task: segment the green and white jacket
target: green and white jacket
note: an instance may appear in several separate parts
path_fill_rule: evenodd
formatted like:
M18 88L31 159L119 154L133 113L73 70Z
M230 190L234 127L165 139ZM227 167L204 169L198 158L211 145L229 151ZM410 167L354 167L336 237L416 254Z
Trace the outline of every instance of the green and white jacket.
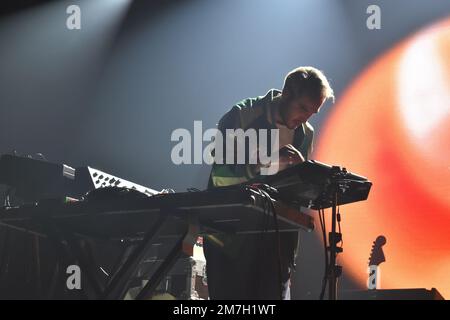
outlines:
M219 120L218 129L225 138L225 129L235 129L242 128L244 131L250 128L259 129L268 129L268 133L272 129L277 129L276 125L269 122L270 116L270 105L272 101L277 95L281 94L281 91L274 89L270 89L265 96L261 96L254 98L248 98L238 103ZM211 171L208 188L232 185L242 183L254 178L257 173L255 171L255 165L249 164L222 164L214 163ZM308 122L297 128L294 133L293 146L299 150L307 161L312 152L314 129ZM269 155L271 145L270 134L268 134L268 145ZM225 147L223 157L226 158Z

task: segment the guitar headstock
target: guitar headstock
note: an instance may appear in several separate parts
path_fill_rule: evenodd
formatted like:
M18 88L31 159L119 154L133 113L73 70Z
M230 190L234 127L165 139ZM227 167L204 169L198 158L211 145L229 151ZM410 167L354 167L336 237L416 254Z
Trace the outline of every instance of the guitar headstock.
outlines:
M386 261L382 248L386 243L386 238L382 235L377 237L373 244L369 260L369 266L375 265L376 266Z

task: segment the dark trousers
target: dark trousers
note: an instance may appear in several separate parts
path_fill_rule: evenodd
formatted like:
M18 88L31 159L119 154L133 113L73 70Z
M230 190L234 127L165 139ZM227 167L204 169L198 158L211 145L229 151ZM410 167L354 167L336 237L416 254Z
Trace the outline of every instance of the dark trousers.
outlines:
M290 279L293 268L298 239L298 232L280 233L280 246L278 246L278 236L274 233L266 233L251 235L238 235L219 237L223 243L219 244L208 237L204 237L204 252L206 260L206 272L210 299L228 300L232 299L237 300L250 299L261 300L290 299Z

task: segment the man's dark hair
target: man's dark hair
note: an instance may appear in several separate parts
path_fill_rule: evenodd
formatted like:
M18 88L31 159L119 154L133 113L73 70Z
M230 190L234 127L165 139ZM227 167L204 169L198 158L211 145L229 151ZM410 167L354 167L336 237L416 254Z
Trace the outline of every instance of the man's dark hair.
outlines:
M282 94L294 99L306 94L315 99L331 99L334 103L334 92L323 72L313 67L307 66L302 66L290 71L286 76L282 92Z

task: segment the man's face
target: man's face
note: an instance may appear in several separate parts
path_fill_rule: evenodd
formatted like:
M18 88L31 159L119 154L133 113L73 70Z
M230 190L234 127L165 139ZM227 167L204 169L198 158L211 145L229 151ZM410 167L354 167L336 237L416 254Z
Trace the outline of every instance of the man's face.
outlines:
M301 96L294 99L286 99L281 108L281 115L286 126L290 129L295 129L305 122L314 114L319 112L320 108L324 102L325 98L316 99L312 99L309 95L305 94Z

